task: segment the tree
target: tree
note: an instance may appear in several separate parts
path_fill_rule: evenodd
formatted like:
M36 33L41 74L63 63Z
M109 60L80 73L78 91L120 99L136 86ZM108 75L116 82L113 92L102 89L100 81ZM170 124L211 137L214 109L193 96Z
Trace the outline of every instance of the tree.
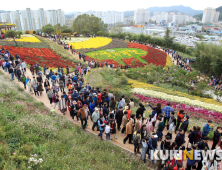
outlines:
M16 34L18 37L19 39L21 37L22 33L22 31L17 31Z
M104 35L104 32L102 31L98 31L96 34L100 36Z
M12 37L12 38L16 37L17 33L16 35L16 31L12 30L7 30L6 33L6 37Z
M56 29L50 24L46 25L42 27L42 32L50 34L53 32L55 32Z
M82 29L81 32L81 34L89 34L91 32L87 29Z
M167 48L171 48L170 47L173 42L173 40L174 38L170 36L170 30L167 28L169 27L167 27L164 38L164 44Z
M72 33L72 30L70 28L66 28L61 31L63 33Z
M107 32L108 25L104 23L101 19L93 15L82 14L84 15L80 15L74 20L73 25L73 29L75 32L79 32L80 33L83 29L87 29L89 30L91 34L95 34L99 31L102 31Z
M112 38L115 38L116 36L116 34L115 33L111 33L109 36Z

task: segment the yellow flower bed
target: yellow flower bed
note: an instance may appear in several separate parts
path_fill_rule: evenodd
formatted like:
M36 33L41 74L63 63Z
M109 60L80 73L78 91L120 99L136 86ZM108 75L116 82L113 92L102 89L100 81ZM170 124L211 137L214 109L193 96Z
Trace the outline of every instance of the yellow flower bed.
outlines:
M15 40L16 41L23 42L30 42L41 43L41 42L38 38L34 37L22 37L20 38ZM14 40L9 40L11 41L15 41Z
M166 63L165 67L173 65L173 63L171 58L168 54L167 56Z
M216 101L212 99L197 97L199 96L195 96L180 92L166 89L161 87L159 87L152 85L141 82L136 81L131 79L129 79L128 82L128 84L131 84L131 87L134 88L142 88L146 90L151 90L155 91L162 92L172 95L181 97L185 97L189 99L196 100L203 102L220 106L222 106L222 103Z
M93 48L97 48L108 45L110 42L111 44L112 39L108 38L101 37L97 37L95 38L91 38L88 40L83 42L69 43L69 46L72 45L74 49L80 49Z

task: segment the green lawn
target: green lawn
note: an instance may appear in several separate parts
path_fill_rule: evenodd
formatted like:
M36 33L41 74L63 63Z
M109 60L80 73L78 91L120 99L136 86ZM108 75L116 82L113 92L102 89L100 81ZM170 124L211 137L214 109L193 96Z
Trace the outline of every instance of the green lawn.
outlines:
M126 65L125 64L121 59L134 58L139 60L140 62L145 64L146 62L140 57L147 54L147 52L141 49L131 48L112 48L114 49L100 50L86 53L86 55L90 56L92 58L101 60L105 60L112 59L122 65Z

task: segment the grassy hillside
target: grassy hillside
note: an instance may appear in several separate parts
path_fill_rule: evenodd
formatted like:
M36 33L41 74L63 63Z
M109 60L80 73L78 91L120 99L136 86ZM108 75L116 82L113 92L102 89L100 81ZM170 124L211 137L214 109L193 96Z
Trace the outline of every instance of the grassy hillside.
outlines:
M215 9L217 10L215 11L220 12L219 21L221 21L222 19L222 6L219 7ZM192 16L198 20L202 20L203 13L198 15Z
M42 103L37 102L23 91L23 89L14 84L8 77L4 76L0 74L0 99L3 98L3 102L0 101L0 169L4 170L37 169L41 169L48 170L52 169L56 170L79 169L89 170L90 169L148 169L140 161L131 159L118 147L109 142L101 141L98 137L82 131L79 127L74 125L72 122L61 116L52 116Z

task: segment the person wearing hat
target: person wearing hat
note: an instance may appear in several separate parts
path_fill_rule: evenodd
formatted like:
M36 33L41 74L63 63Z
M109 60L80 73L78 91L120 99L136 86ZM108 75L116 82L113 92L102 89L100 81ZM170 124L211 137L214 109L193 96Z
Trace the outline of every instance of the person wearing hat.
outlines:
M165 106L162 110L163 115L164 113L164 124L166 124L166 119L169 123L170 113L175 111L173 109L173 108L169 106L171 105L169 101L167 104L167 106Z
M92 115L92 119L93 123L92 130L94 131L95 126L97 126L97 122L100 117L99 110L96 106L95 110Z
M147 150L148 156L149 160L150 158L150 150L156 151L154 150L156 149L158 145L157 144L157 139L158 137L156 133L153 133L152 136L153 137L149 139L149 141L148 146L149 146ZM154 160L152 160L152 163L154 163Z

